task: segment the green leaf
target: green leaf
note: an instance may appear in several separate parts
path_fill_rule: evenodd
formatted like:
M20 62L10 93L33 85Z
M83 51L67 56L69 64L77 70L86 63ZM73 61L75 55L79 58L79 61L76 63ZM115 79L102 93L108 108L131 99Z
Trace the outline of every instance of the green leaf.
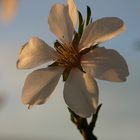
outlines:
M84 73L86 73L83 69L80 63L77 67L80 69L78 70L80 70Z
M80 11L78 11L79 24L79 26L83 24L84 21L82 15Z
M88 48L86 48L81 51L80 50L80 54L81 56L86 54L90 52L92 50L99 47L97 43L96 45L91 46Z
M97 113L93 114L92 119L89 125L89 128L92 132L94 128L95 127L98 116L98 114L102 105L101 103L97 108L96 112Z
M91 47L87 48L86 48L81 51L80 50L80 54L81 56L87 53L91 50Z
M66 81L67 80L69 75L72 68L70 67L66 68L63 72L63 81Z
M86 22L86 26L90 23L91 15L91 9L88 5L87 7L87 15Z
M84 21L82 15L80 11L78 11L79 22L78 33L80 39L81 37L83 32L84 26Z
M77 32L75 32L74 37L72 43L73 47L76 48L77 48L80 40L79 36Z
M91 49L92 50L96 48L99 48L98 44L96 44L90 47Z

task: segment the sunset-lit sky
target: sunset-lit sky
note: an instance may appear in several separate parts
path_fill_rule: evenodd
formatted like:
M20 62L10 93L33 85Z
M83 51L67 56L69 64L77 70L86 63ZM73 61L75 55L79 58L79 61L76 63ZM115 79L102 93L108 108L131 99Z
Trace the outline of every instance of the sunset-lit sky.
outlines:
M59 84L55 90L53 95L47 103L41 106L35 106L30 110L20 102L22 87L26 77L32 70L16 70L16 63L21 46L33 36L38 36L49 44L52 45L56 38L49 30L47 20L48 15L52 4L57 2L66 3L66 0L21 0L18 11L12 22L8 24L0 23L0 95L4 95L5 102L1 108L0 106L0 140L21 140L39 140L82 140L82 138L74 125L70 122L69 115L66 105L63 99L63 90L62 88L63 84L60 80ZM78 7L82 12L84 14L86 10L86 5L90 5L93 12L93 20L107 16L113 16L120 17L125 23L127 27L127 30L119 36L101 45L110 48L116 49L126 60L128 64L130 74L126 83L114 83L97 80L100 92L100 103L103 103L95 130L95 134L98 136L99 140L136 140L140 139L140 73L139 75L140 67L140 46L140 0L75 0Z

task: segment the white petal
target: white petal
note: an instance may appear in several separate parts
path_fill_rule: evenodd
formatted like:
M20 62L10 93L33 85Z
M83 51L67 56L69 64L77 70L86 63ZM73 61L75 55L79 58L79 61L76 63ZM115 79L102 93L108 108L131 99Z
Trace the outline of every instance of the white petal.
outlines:
M91 113L95 113L97 107L98 101L98 88L96 82L91 76L87 74L82 72L76 68L72 70L64 86L64 97L65 101L71 110L75 112L78 115L85 118L85 117L89 117L93 114Z
M48 19L49 26L51 31L64 43L68 44L72 42L73 32L74 34L74 28L70 17L69 14L68 6L66 6L62 4L55 4L51 9Z
M79 45L79 49L82 49L87 48L94 44L98 44L106 41L111 39L125 30L126 27L125 26L122 20L116 17L105 17L103 18L102 18L88 25L85 30L81 38L80 44Z
M45 63L51 60L52 60L52 56L50 55L54 55L55 51L42 40L36 37L34 37L30 39L29 42L26 43L22 48L20 53L19 58L17 62L17 68L22 69L27 69L35 67Z
M30 74L28 76L25 82L23 89L22 98L22 102L31 106L37 104L41 104L45 103L48 98L52 93L56 86L58 82L62 72L62 70L61 68L51 67L49 68L40 69L35 71L34 71Z
M91 74L93 76L97 78L102 80L106 80L114 82L119 82L126 81L126 78L129 74L128 67L126 62L122 56L116 51L112 49L98 48L96 49L95 49L91 52L87 54L82 57L82 62L81 62L86 72Z
M69 12L70 17L72 21L74 29L76 27L77 17L77 10L76 6L74 2L74 0L67 0L67 1Z

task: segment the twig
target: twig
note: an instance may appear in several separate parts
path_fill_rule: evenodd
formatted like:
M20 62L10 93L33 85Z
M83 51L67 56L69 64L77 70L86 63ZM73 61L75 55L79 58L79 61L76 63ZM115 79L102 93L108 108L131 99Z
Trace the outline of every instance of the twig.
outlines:
M103 104L100 104L97 109L96 113L94 114L93 114L91 122L88 124L88 122L86 118L83 118L74 113L69 107L68 109L71 115L71 120L77 127L77 128L80 132L84 139L85 140L97 140L97 138L93 133L93 129L94 131L95 126L98 116L99 111L102 105Z

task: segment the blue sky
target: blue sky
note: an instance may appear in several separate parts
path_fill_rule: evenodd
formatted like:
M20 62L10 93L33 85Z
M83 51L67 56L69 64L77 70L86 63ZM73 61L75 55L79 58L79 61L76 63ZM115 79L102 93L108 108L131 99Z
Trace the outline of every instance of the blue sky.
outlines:
M21 1L17 15L11 23L7 25L0 23L0 94L6 98L6 102L2 108L0 108L0 138L7 138L6 140L13 138L30 140L36 138L44 140L45 139L55 140L62 139L72 140L75 139L80 140L82 139L79 133L69 119L69 112L68 112L63 98L62 89L63 84L60 80L59 84L55 90L55 93L45 105L39 106L34 106L31 110L27 110L27 107L22 104L20 100L21 93L23 84L26 77L32 70L16 70L16 63L19 51L21 47L27 40L33 36L37 36L41 38L49 44L52 45L56 38L49 30L47 22L47 18L52 4L58 2L65 3L65 0L25 0ZM115 49L122 55L123 55L127 62L129 67L130 75L126 83L113 83L97 80L100 91L100 103L103 103L100 113L95 132L99 139L100 140L125 140L140 139L140 113L139 109L140 105L140 87L140 73L139 75L140 67L139 61L140 59L140 50L137 49L140 41L140 1L138 0L100 0L75 0L78 7L83 13L86 11L86 5L90 5L93 12L93 20L107 16L114 16L122 18L127 26L127 30L119 36L101 45L106 47Z

